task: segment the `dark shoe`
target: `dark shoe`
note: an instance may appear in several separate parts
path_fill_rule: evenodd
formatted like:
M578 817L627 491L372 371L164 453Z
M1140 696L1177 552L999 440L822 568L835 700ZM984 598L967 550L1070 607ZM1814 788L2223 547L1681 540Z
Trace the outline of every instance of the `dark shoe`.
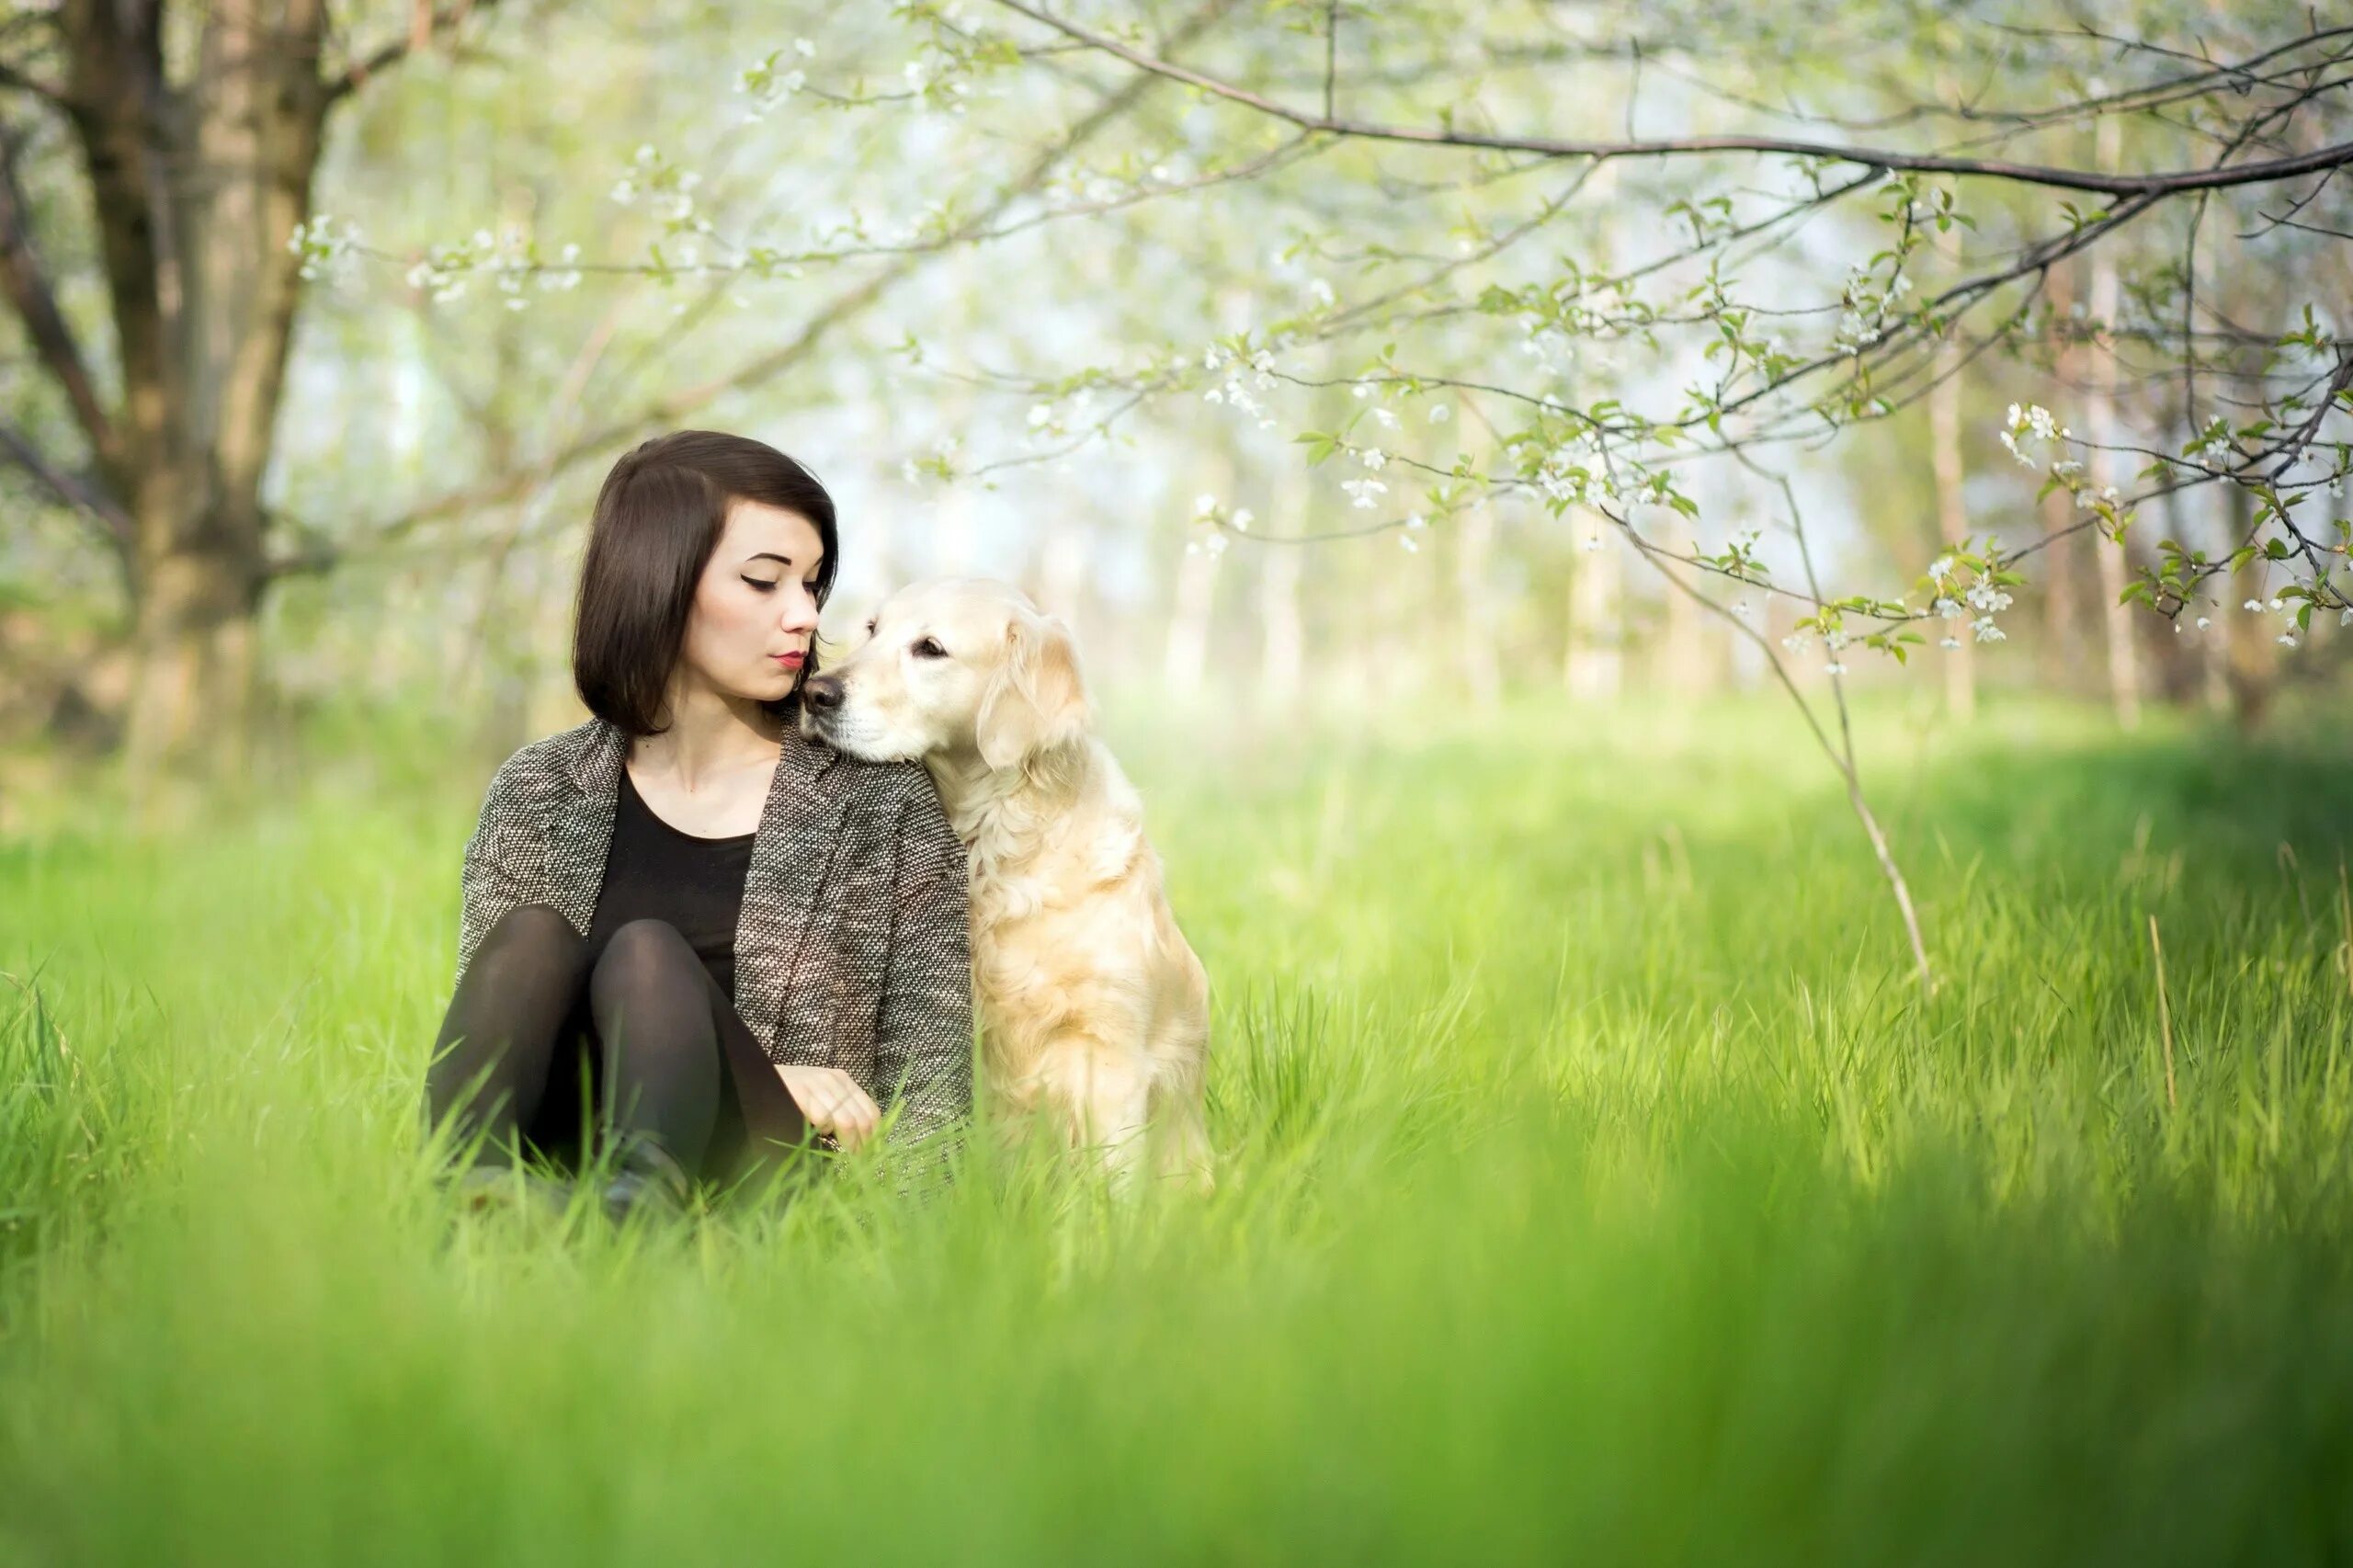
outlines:
M573 1191L569 1186L521 1166L477 1165L460 1174L451 1185L461 1210L478 1213L499 1209L561 1217L569 1210Z
M658 1142L642 1137L630 1141L620 1156L620 1172L605 1187L601 1200L609 1218L617 1224L626 1220L630 1214L642 1210L669 1217L685 1213L693 1204L693 1182L678 1161Z

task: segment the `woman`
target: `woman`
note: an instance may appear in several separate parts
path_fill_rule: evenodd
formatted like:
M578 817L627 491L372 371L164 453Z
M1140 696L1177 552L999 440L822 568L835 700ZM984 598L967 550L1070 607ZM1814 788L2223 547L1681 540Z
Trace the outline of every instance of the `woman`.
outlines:
M588 722L521 748L495 774L464 857L457 981L426 1083L426 1114L483 1156L462 1180L475 1196L521 1185L562 1196L514 1166L526 1146L573 1165L583 1148L582 1096L619 1159L603 1200L617 1219L637 1204L684 1205L699 1179L733 1181L815 1134L847 1151L872 1138L890 1107L903 1187L929 1188L942 1175L954 1126L971 1108L971 1012L964 852L920 763L863 763L799 733L800 687L814 668L814 631L837 564L835 505L819 483L790 458L755 439L688 430L646 442L618 461L600 491L580 578L572 665Z

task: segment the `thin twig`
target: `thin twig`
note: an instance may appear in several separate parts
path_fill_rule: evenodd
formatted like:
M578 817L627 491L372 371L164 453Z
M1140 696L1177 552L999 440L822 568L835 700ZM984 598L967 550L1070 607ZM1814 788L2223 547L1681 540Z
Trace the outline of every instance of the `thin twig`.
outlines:
M1934 979L1908 883L1862 790L1852 735L1850 713L1844 696L1843 678L1835 673L1829 677L1839 722L1840 752L1831 756L1845 782L1850 804L1862 824L1900 911L1911 945L1923 995L1933 993ZM1823 597L1802 514L1787 477L1754 464L1745 453L1734 449L1737 459L1753 472L1772 480L1783 493L1811 593L1818 604Z

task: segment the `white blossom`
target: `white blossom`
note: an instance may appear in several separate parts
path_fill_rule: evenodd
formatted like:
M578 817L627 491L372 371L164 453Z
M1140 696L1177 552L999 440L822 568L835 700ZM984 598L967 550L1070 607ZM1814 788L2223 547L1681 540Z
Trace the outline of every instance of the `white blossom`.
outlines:
M1382 482L1370 479L1355 479L1342 482L1341 488L1351 496L1355 509L1373 509L1376 505L1373 496L1387 494L1388 487Z
M2047 440L2069 435L2048 411L2038 404L2023 406L2013 402L2008 406L2000 439L2003 445L2025 466L2036 466L2034 458L2020 448L2017 437L2023 434L2036 439Z

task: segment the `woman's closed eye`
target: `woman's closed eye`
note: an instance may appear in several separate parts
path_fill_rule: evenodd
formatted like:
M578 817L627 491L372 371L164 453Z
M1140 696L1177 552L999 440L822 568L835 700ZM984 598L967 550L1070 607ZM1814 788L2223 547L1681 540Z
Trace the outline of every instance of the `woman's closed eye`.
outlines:
M745 577L741 579L747 585L765 593L771 591L779 585L780 580L763 580ZM805 581L804 585L813 593L817 585L814 579Z

